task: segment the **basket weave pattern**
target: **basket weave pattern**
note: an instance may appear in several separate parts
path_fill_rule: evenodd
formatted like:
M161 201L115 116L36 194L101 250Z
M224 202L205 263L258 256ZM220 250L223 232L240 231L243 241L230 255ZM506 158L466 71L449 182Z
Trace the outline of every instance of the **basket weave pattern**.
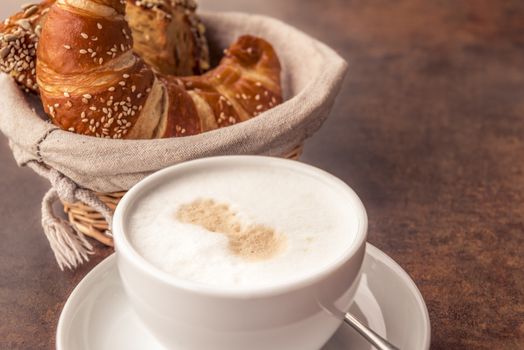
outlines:
M102 243L107 246L113 246L113 238L104 233L109 229L108 224L102 215L91 207L80 202L72 203L62 202L64 207L64 211L67 215L70 223L77 231ZM125 195L126 191L121 192L105 193L96 193L96 196L112 210L114 211L121 198ZM282 158L297 160L303 152L303 145L299 145L290 152L282 156Z

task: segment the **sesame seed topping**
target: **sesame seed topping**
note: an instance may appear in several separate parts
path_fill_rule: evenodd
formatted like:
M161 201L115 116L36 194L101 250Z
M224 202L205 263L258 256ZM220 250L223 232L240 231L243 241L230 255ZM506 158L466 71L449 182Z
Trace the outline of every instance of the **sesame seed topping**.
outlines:
M69 98L70 96L70 94L66 91L63 93L65 97Z
M91 99L92 97L92 95L88 94L84 94L83 97L87 99Z
M11 48L9 46L5 46L0 52L0 57L1 59L5 59L6 55L7 57L10 52L11 52Z
M6 42L11 42L19 39L20 38L20 34L18 33L14 33L16 34L8 34L4 36L4 40L8 41Z
M123 78L126 79L130 77L130 75L128 74L123 74Z
M110 87L109 86L108 91L113 92L115 91L115 87Z
M81 54L87 54L87 50L83 49L80 49L79 52Z
M89 37L87 34L82 32L81 34L80 34L82 38L86 39L90 38Z
M33 4L26 4L21 7L24 12L24 17L28 17L33 15L34 14L38 11L38 6Z
M22 20L19 20L15 23L17 24L21 27L27 31L30 31L31 29L31 25L29 21L25 19L20 19Z
M97 24L97 27L100 31L103 27L102 24L98 23Z
M71 46L69 45L64 45L64 48L68 50L72 49L71 48Z

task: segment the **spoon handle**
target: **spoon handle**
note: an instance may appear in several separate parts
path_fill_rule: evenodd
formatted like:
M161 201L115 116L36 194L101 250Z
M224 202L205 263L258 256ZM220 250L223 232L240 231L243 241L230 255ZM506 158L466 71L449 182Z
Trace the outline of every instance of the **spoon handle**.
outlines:
M352 314L346 313L343 321L354 329L374 346L379 350L401 350L393 345L369 328L363 324L356 318Z

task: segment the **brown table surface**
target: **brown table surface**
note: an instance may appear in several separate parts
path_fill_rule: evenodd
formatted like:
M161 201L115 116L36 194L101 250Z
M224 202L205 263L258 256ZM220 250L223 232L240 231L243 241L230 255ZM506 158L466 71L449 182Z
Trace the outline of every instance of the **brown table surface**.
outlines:
M200 7L211 10L237 10L268 14L283 19L331 45L350 62L349 73L330 118L320 132L308 142L302 160L327 170L343 179L358 192L369 211L369 241L395 259L414 279L426 300L432 324L432 349L524 349L524 2L520 0L435 1L337 0L311 1L299 0L273 1L205 0ZM110 253L110 249L100 249L88 264L74 272L59 272L40 226L40 201L49 185L29 170L16 168L5 139L1 137L0 145L0 349L52 349L59 313L70 292L88 271Z

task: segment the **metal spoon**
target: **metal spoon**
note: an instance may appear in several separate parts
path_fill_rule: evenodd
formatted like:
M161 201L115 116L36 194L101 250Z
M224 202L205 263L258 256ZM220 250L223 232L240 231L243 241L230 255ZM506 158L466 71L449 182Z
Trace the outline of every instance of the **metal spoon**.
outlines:
M363 324L356 318L352 314L346 313L344 317L344 322L350 326L355 330L372 345L379 350L401 350L383 338L375 332Z

